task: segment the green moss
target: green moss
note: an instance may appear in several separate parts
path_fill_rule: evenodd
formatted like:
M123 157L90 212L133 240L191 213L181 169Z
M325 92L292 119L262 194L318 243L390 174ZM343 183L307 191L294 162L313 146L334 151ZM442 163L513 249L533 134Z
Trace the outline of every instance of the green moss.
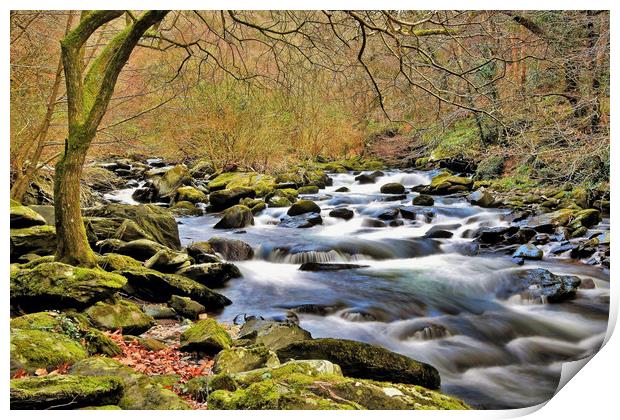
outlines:
M98 302L94 305L88 308L85 312L95 326L102 329L114 331L119 329L129 333L139 334L147 330L155 324L153 318L147 315L135 304L126 300L120 299L113 303Z
M279 365L279 361L277 355L261 344L248 347L234 347L223 350L217 354L213 369L214 373L235 373L247 371L264 367L273 367Z
M172 212L176 215L181 216L201 216L204 212L194 204L188 201L178 201L170 208Z
M219 175L208 184L209 188L214 191L224 189L230 189L242 187L250 188L255 191L256 195L260 197L264 196L273 190L277 181L274 176L252 172L226 172Z
M480 137L479 130L473 118L459 120L450 127L444 131L431 130L427 132L425 138L430 144L435 146L430 156L432 160L436 160L459 156L468 155L474 150L478 149L480 145Z
M298 200L290 207L287 213L290 216L294 216L312 212L316 213L320 213L321 211L320 207L314 202L310 200Z
M319 192L319 187L315 185L309 185L307 186L303 186L301 187L297 190L299 194L315 194Z
M114 404L118 402L123 389L123 384L119 379L111 376L94 377L71 375L58 375L52 376L37 377L11 380L10 385L11 409L44 409L54 407L73 408L95 404Z
M45 225L46 221L40 214L26 206L21 205L13 200L11 200L10 207L10 224L11 228L26 228L38 225Z
M103 406L91 406L80 408L80 410L121 410L121 408L116 405L105 405Z
M222 326L217 323L213 318L199 321L183 332L180 338L182 350L189 351L198 350L208 352L214 354L224 349L230 348L232 344L232 340L230 336Z
M10 365L11 373L13 373L19 369L23 369L27 372L34 372L36 369L41 368L52 370L63 364L71 364L88 356L87 352L81 344L74 340L63 334L41 330L29 330L12 328L10 337L11 341L10 348L11 361Z
M202 203L207 202L207 195L203 192L191 186L186 186L182 187L178 187L175 200L178 201L185 201L190 202L195 204L198 203Z
M142 266L142 263L128 256L123 255L114 253L108 253L97 257L97 264L104 270L110 272L116 271L131 267L138 267Z

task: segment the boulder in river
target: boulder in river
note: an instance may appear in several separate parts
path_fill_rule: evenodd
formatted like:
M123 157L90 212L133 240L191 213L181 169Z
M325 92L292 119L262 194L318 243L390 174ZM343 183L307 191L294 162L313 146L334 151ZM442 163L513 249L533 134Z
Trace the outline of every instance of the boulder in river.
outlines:
M445 239L450 238L455 234L451 231L460 227L460 224L453 224L449 225L434 225L426 232L425 237L428 238L443 238Z
M513 257L516 258L520 258L532 260L538 260L542 259L543 255L543 251L539 248L532 244L523 244L514 252Z
M413 198L412 203L413 205L424 206L433 206L434 204L434 199L429 195L424 194L420 194Z
M292 343L304 340L310 340L312 337L310 333L292 322L286 322L267 321L260 319L252 319L244 323L239 333L239 338L244 339L254 344L261 344L270 349L275 351Z
M358 378L394 382L417 385L432 389L438 389L440 385L440 377L438 372L434 367L375 345L350 340L324 338L297 342L276 350L281 361L292 359L304 360L309 359L328 360L339 365L344 375Z
M341 193L344 192L350 192L350 189L347 187L343 186L338 188L334 191L337 192Z
M528 271L526 279L528 285L527 294L534 298L539 298L544 297L550 303L558 303L575 298L577 290L581 284L581 280L578 276L562 275L556 275L545 269L539 268Z
M321 211L320 207L314 202L310 200L302 200L297 201L291 206L287 212L287 215L292 216L296 216L307 213L320 213Z
M215 355L222 350L230 348L232 344L232 339L225 329L212 318L199 321L183 332L180 338L180 349L184 351L200 351L211 355Z
M343 220L348 220L352 219L354 215L353 211L347 208L335 208L329 212L329 216L331 217L345 219Z
M251 209L242 205L235 205L225 210L222 214L222 218L215 224L214 228L219 229L223 229L240 228L254 224L254 218Z
M203 304L198 303L187 297L172 295L169 304L170 306L175 312L184 317L193 320L198 319L199 315L207 311Z
M296 216L283 216L278 226L292 228L309 228L313 226L322 224L322 218L320 214L316 213L306 213Z
M98 269L92 269L72 266L58 262L44 262L30 269L19 269L11 273L10 282L10 288L11 304L26 310L31 310L73 308L85 308L100 300L104 300L120 290L126 284L126 280L123 276Z
M226 209L235 205L239 204L241 199L248 198L253 198L257 195L253 189L246 187L238 187L222 190L214 191L209 194L209 203L214 210L219 211Z
M207 195L203 192L196 188L191 186L185 186L177 188L174 200L175 202L182 201L187 201L195 204L198 203L204 203L208 201Z
M380 191L381 193L388 194L401 194L405 193L405 188L402 184L394 182L395 183L388 183L381 186Z
M191 182L191 176L186 166L184 165L177 165L167 170L160 178L155 179L154 184L158 192L158 195L163 198L170 198L175 194L178 188L190 182Z
M381 177L385 175L382 171L375 171L369 174L361 174L355 177L354 179L360 184L372 184L376 182L377 178Z
M201 284L211 288L223 287L230 279L241 277L241 273L235 265L228 263L205 263L203 264L197 264L186 267L178 271L177 274L187 277L196 281Z
M166 250L166 247L156 242L145 239L140 239L120 244L120 245L115 251L116 253L128 256L140 261L144 261L148 260L157 254L160 250Z
M221 262L220 258L216 255L215 256L216 251L209 242L202 241L200 242L195 242L187 246L186 251L189 256L194 259L197 264L208 263Z
M161 249L145 262L144 267L167 273L173 273L184 267L190 265L190 258L188 254L168 249Z
M493 207L495 202L494 198L486 189L480 189L473 192L467 196L467 199L474 205L487 208L488 207Z
M208 243L215 252L219 254L228 261L240 261L252 259L254 255L254 249L248 244L240 240L233 239L222 237L213 237L208 240Z

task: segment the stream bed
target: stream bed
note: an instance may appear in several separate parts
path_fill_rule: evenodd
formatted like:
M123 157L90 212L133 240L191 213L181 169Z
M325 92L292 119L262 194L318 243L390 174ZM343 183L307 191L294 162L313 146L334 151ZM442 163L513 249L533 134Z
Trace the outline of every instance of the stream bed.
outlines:
M321 207L323 224L304 229L277 226L288 208L268 208L255 217L255 224L242 229L221 230L212 228L219 219L217 214L178 218L180 236L183 245L217 236L239 239L252 245L255 251L254 260L236 262L244 277L232 280L220 291L234 302L216 317L223 322L232 322L242 314L281 319L293 317L315 337L345 338L376 344L435 366L440 372L443 392L463 399L472 406L480 408L513 408L534 405L549 399L557 387L563 362L583 358L596 352L602 344L606 332L609 302L609 270L546 254L542 261L528 261L518 267L506 253L477 252L470 233L480 227L507 225L508 209L484 209L471 205L462 197L435 197L435 204L427 210L435 214L432 220L420 213L414 220L400 219L404 223L376 227L378 218L384 219L391 209L409 205L417 193L408 193L406 199L389 201L392 197L379 191L381 185L397 181L408 188L429 183L433 172L386 171L374 184L358 184L353 173L331 174L333 185L304 197L313 200ZM544 268L555 274L578 276L595 287L579 289L575 299L562 303L544 303L510 292L514 277L532 268ZM364 267L335 271L300 271L303 262L351 263ZM428 230L438 225L454 233L451 238L431 239L424 237ZM345 220L328 216L330 209L343 206L355 212L353 218ZM131 190L114 192L119 201L131 196ZM347 187L349 192L335 192L342 187Z

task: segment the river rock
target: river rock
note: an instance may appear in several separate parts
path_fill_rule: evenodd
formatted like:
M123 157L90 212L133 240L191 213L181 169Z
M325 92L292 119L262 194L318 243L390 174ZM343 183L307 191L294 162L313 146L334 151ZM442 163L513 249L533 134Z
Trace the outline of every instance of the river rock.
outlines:
M378 219L386 221L388 220L392 220L397 219L400 213L398 208L389 208L387 209L381 210L376 216Z
M190 170L190 175L194 178L204 178L214 173L215 173L215 169L211 160L207 158L203 158L198 160L191 165Z
M413 198L412 203L413 205L424 206L433 206L434 204L434 200L430 195L420 194Z
M254 218L251 209L242 205L235 205L225 210L222 214L222 218L215 224L214 228L219 229L223 229L240 228L254 224Z
M183 351L200 351L211 355L215 355L222 350L230 348L232 344L232 339L223 327L217 323L214 319L208 318L194 324L180 335L180 349Z
M42 256L55 254L56 248L56 231L53 226L43 225L39 225L26 228L10 229L10 261L15 262L21 255L30 254L36 254Z
M31 269L20 269L11 272L10 281L10 290L11 304L29 310L73 308L81 309L91 305L100 300L105 300L121 289L126 283L126 279L120 275L106 272L100 269L92 269L72 266L57 262L44 262Z
M386 194L401 194L405 193L405 188L402 184L398 183L389 183L382 185L380 189L380 192Z
M511 235L515 233L520 229L516 226L505 227L507 226L499 226L497 227L483 227L478 229L474 235L478 242L485 244L495 244L500 242L504 240L506 235Z
M513 257L516 258L520 258L532 260L538 260L542 259L543 255L543 251L531 243L522 245L514 252Z
M154 179L154 184L158 192L159 197L166 198L172 197L176 192L178 188L190 182L191 182L191 176L186 166L184 165L176 165L165 172L162 177Z
M364 227L378 228L382 228L387 226L386 223L380 220L371 218L364 218L361 223L361 226Z
M213 237L209 239L208 243L215 252L219 254L228 261L240 261L252 259L254 255L254 250L250 245L240 240L226 238L224 237Z
M263 345L260 344L247 347L233 347L220 351L214 359L213 372L217 374L221 373L230 374L249 371L265 367L269 368L278 366L280 363L276 354Z
M177 274L187 277L196 281L201 284L211 288L223 287L230 279L241 277L241 273L235 265L228 263L204 263L202 264L197 264L186 267L178 271Z
M42 410L61 407L66 410L89 406L101 406L117 404L121 397L123 390L123 383L117 378L111 376L101 377L92 377L72 375L57 375L14 379L10 381L10 409L15 410Z
M313 359L328 360L340 366L344 375L358 378L418 385L432 389L438 389L440 385L440 379L438 371L430 365L416 361L400 354L392 352L381 347L351 340L324 338L325 339L304 340L279 349L276 353L282 362L291 359Z
M216 252L213 248L209 242L195 242L187 246L186 251L189 256L194 259L197 264L208 263L213 263L221 261L219 257L215 254Z
M333 191L341 193L346 192L350 192L350 189L347 187L343 187L345 186L341 187L340 187Z
M300 215L291 217L292 216L286 216L282 217L278 225L282 227L293 228L309 228L316 225L322 224L322 217L317 213L305 213Z
M124 243L115 250L116 253L129 256L140 261L145 261L153 257L161 250L166 250L166 247L156 242L145 239L140 239Z
M208 201L207 195L203 192L194 187L190 186L185 186L177 188L174 200L175 202L184 201L190 202L194 204L199 203L204 203Z
M418 192L426 194L437 195L443 195L461 192L471 191L473 187L473 180L469 178L455 176L447 171L442 171L431 179L431 184L419 188Z
M83 214L88 217L115 218L129 219L136 223L141 229L149 234L157 243L176 250L180 249L180 242L177 223L173 215L168 210L155 205L128 205L115 203L83 210Z
M151 302L160 303L164 303L169 301L172 295L187 296L205 306L208 311L213 311L218 310L232 303L229 299L224 296L193 280L183 276L174 274L166 274L144 268L135 268L131 267L117 272L127 278L127 283L123 290L128 294Z
M182 316L189 319L194 320L198 319L199 315L206 312L206 308L199 303L194 301L187 297L172 295L169 304L172 309L177 313Z
M347 208L335 208L329 212L329 217L340 218L346 220L351 220L354 216L354 212L351 210Z
M270 349L275 351L292 343L304 340L309 340L312 338L311 334L294 323L286 321L282 322L271 321L267 321L259 319L252 319L244 323L239 333L239 338L244 339L253 344L261 344Z
M296 216L301 215L307 213L319 213L320 215L321 209L317 204L310 200L299 200L291 206L287 212L287 216Z
M376 182L377 178L381 177L385 175L383 172L379 171L375 171L369 174L361 174L355 177L354 179L360 184L371 184Z
M13 200L10 200L10 229L17 229L26 228L39 225L45 225L46 221L41 215L29 207L21 205Z
M462 226L459 224L452 224L450 225L434 225L426 232L425 237L428 238L450 238L455 234L450 230L454 230Z
M188 266L191 262L188 254L167 249L161 249L144 263L144 267L166 273L173 273L184 267Z
M471 204L486 208L489 207L493 207L495 200L493 196L489 192L484 189L480 189L473 192L467 196L467 198Z
M140 334L151 328L154 324L154 319L146 314L135 304L122 298L113 303L98 302L84 311L91 321L97 328L110 331L122 330L125 334Z
M547 270L539 268L531 270L527 273L526 281L528 286L527 294L536 299L537 298L545 297L549 303L558 303L575 298L577 290L581 284L581 280L578 276L562 275L556 275Z
M219 211L226 209L235 205L239 204L240 200L244 198L253 198L256 196L256 192L252 189L247 187L238 187L236 188L225 189L211 192L209 196L209 201L214 210Z

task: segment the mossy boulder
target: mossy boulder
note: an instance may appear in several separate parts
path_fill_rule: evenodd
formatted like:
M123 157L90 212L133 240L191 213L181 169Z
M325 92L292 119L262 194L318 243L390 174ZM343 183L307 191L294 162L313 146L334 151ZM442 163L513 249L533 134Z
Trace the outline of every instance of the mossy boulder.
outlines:
M245 187L239 187L214 191L209 194L209 201L210 205L214 210L219 211L226 209L235 205L239 204L242 199L249 198L253 198L257 195L253 189Z
M119 379L123 385L123 391L120 399L117 405L124 410L169 410L188 409L189 407L182 399L173 392L165 388L154 379L123 365L115 360L103 357L94 357L82 360L71 367L70 373L74 375L80 375L92 377L100 377L113 376Z
M444 170L433 177L430 185L424 186L418 190L423 194L438 195L444 195L462 192L466 192L472 190L474 183L472 179L464 177L454 176L451 172Z
M224 237L219 237L215 236L210 238L207 243L213 251L220 255L225 259L229 261L240 261L252 259L254 255L254 251L251 245L243 241Z
M440 385L440 379L438 371L433 367L405 356L374 345L350 340L325 338L327 339L320 339L299 341L277 350L278 357L283 361L291 359L317 359L328 360L339 365L345 375L360 378L419 385L431 389L438 389Z
M77 341L63 334L43 330L11 328L10 337L10 371L13 373L20 369L30 373L34 372L36 369L43 368L49 370L53 370L64 364L72 364L79 360L86 358L88 354L85 348Z
M225 210L222 214L222 218L215 224L214 228L219 229L223 229L240 228L254 224L253 214L250 208L242 205L235 205Z
M320 207L314 202L310 200L302 200L297 201L291 206L287 212L287 215L292 216L296 216L307 213L320 213L321 211Z
M170 307L174 309L176 313L186 318L193 320L197 319L200 314L206 312L206 308L202 305L200 303L196 302L189 298L175 295L172 295L169 303Z
M204 203L208 201L207 195L203 192L194 187L190 186L184 186L178 188L176 192L175 198L175 202L181 201L185 201L190 202L195 204L198 203Z
M121 242L119 246L114 251L119 254L125 255L140 261L145 261L151 258L159 252L159 251L168 249L166 247L154 241L142 239L126 242Z
M173 196L179 187L190 182L191 182L191 176L186 166L184 165L177 165L169 169L159 178L155 179L154 183L160 197L165 198Z
M424 194L420 194L418 195L412 199L412 203L413 205L424 206L433 206L434 204L434 199L429 195Z
M174 215L179 216L199 216L203 215L203 210L194 204L188 201L179 201L174 203L170 208L170 210Z
M292 203L288 198L282 196L276 195L274 195L268 199L266 204L270 207L273 208L278 208L289 207L293 204Z
M84 217L84 222L89 242L93 244L101 240L112 238L124 241L130 241L142 239L155 240L154 236L143 229L133 220L115 217Z
M129 205L117 203L113 203L97 207L89 208L83 210L83 214L88 217L111 218L128 219L133 221L140 229L148 234L156 242L167 247L174 249L181 249L177 223L174 217L170 211L159 206L151 204L141 205Z
M216 252L213 248L209 242L203 241L195 242L187 246L186 249L187 254L198 264L220 262L220 258L216 255L215 256Z
M183 252L179 252L169 249L161 249L144 263L144 267L166 273L173 273L184 267L190 266L191 262L189 255Z
M402 184L394 182L395 183L388 183L381 186L380 191L381 193L388 194L402 194L405 192L405 188Z
M154 325L154 319L146 314L135 304L127 300L119 299L113 303L96 302L96 304L86 309L85 313L96 327L102 329L112 331L119 330L131 334L140 334L146 331Z
M141 267L142 263L131 257L124 255L113 253L108 253L97 257L97 263L99 267L106 271L111 272L131 267Z
M251 343L257 344L261 344L274 351L287 346L292 343L304 340L310 340L312 337L310 333L296 324L289 322L283 322L256 320L250 320L243 325L239 333L239 338L244 339Z
M190 167L190 175L194 178L203 178L208 176L214 173L215 169L212 161L208 158L202 158L194 162Z
M467 197L471 204L486 208L494 206L495 200L493 196L485 189L480 189L470 193Z
M317 194L319 191L319 187L315 185L306 185L308 186L303 186L299 187L297 191L298 191L299 194Z
M259 214L261 212L267 208L266 202L260 202L251 207L252 214L255 215Z
M40 410L54 408L71 409L95 405L113 405L119 403L123 390L122 381L112 376L93 377L74 375L56 375L50 376L16 379L10 380L10 409L15 410L31 409Z
M97 268L93 269L72 266L57 262L41 263L32 269L21 269L11 274L10 283L11 304L26 310L31 310L67 308L74 308L78 309L87 307L98 301L107 299L126 285L126 280L123 276L105 271Z
M28 207L21 205L12 199L10 202L10 225L11 229L17 229L26 228L39 225L46 225L46 220L40 214Z
M215 191L225 189L247 188L253 191L255 196L263 197L274 189L276 182L273 176L265 174L260 174L253 172L225 172L220 174L209 182L208 186L211 191Z
M177 274L187 277L196 281L201 284L210 288L215 288L224 286L230 279L241 277L241 274L239 270L235 265L228 263L205 263L203 264L195 264L184 268L178 271Z
M188 297L198 302L206 307L208 311L216 311L232 303L229 299L222 295L195 281L183 276L174 274L165 274L157 271L144 268L128 268L118 272L127 279L127 283L124 288L125 292L131 295L151 302L162 303L168 302L173 295L184 296Z
M201 321L199 321L183 332L180 338L180 349L184 351L200 351L212 355L216 354L222 350L230 348L232 344L232 339L225 329L213 319L209 318Z
M10 229L10 261L15 262L20 256L31 253L42 256L54 254L56 249L56 229L52 226L43 225L17 229Z
M35 330L60 334L77 342L86 349L89 354L102 354L110 356L120 355L121 351L117 344L99 330L95 329L84 314L69 311L69 312L60 313L51 311L49 312L39 312L25 315L11 319L11 328L23 330Z
M265 367L274 367L280 364L279 360L276 354L263 345L255 345L247 347L233 347L220 351L214 359L213 373L234 373L243 372Z

